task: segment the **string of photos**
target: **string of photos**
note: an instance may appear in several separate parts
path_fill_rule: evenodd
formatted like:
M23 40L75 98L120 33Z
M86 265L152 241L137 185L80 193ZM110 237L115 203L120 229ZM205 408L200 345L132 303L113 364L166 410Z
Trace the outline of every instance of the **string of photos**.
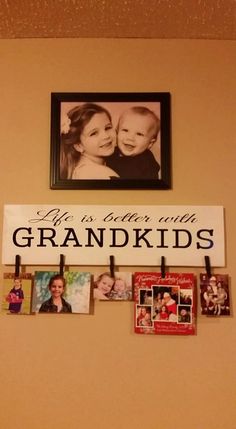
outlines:
M110 256L110 265L107 270L93 273L69 270L65 270L65 255L60 255L59 271L35 271L34 274L23 272L21 268L21 259L19 254L15 256L15 271L4 273L3 280L2 313L9 315L34 315L38 313L71 314L93 314L94 302L99 301L125 301L134 303L134 332L138 334L161 334L192 335L196 334L197 302L197 279L194 273L174 273L167 271L165 257L161 257L160 272L121 272L115 269L114 256ZM200 288L200 305L201 315L216 317L223 316L231 316L228 274L212 274L209 256L205 256L205 273L201 273L199 278Z

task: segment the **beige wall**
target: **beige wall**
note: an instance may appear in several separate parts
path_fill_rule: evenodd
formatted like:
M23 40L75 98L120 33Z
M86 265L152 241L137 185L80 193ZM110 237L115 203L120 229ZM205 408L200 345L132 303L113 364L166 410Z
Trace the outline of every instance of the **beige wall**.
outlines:
M1 154L0 159L1 206L0 223L4 203L31 204L37 203L78 204L129 204L132 196L132 204L221 205L225 207L227 265L216 272L230 274L233 309L236 304L234 289L236 274L235 262L236 212L235 197L236 131L235 108L236 43L231 41L119 40L33 40L0 40L0 82L1 92L0 115L1 120L0 133ZM4 429L22 428L45 429L84 428L141 429L234 429L236 417L236 386L235 382L236 360L236 330L235 317L212 319L201 316L198 309L197 335L192 337L158 336L143 336L133 334L133 303L99 303L96 304L95 315L54 318L49 316L0 317L0 387L1 397L0 426ZM50 119L50 92L169 91L172 95L173 189L168 191L55 191L49 189ZM14 268L1 266L1 278L3 272ZM193 268L197 276L204 268ZM179 267L170 269L178 271L189 269ZM128 266L118 268L129 271ZM33 272L35 267L26 267ZM146 267L131 267L138 270Z

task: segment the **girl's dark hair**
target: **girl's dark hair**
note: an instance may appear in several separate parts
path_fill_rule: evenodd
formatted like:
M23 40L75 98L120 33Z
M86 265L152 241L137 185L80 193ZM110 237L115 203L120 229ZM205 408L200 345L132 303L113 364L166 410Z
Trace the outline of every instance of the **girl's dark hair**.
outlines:
M80 138L84 128L95 114L105 113L109 119L110 123L112 120L110 113L103 107L99 105L92 103L84 103L84 104L77 106L70 110L67 114L70 121L70 125L68 133L64 134L61 134L60 162L60 179L71 179L73 171L78 162L80 158L80 154L74 147L74 145L80 143Z
M51 289L52 285L55 280L62 280L63 284L63 289L65 289L66 285L66 281L64 277L62 275L58 274L55 275L50 278L50 280L48 286L49 290Z
M165 304L163 304L160 309L160 313L162 310L164 306L165 308L165 312L168 313L169 313L168 308L169 307L165 305Z

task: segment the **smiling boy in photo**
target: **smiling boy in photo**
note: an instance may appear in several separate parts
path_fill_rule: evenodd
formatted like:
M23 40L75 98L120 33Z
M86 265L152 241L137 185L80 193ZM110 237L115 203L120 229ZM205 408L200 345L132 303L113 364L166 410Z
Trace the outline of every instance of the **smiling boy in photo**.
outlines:
M158 179L160 167L153 154L150 150L154 143L156 142L160 128L160 120L153 111L143 106L135 106L123 112L118 122L117 137L117 147L114 153L107 160L106 164L115 171L119 175L121 179Z

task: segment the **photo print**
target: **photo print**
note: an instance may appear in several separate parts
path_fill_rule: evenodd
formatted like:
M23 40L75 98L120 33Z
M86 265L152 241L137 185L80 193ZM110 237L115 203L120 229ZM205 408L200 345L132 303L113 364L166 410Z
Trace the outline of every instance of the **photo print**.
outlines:
M37 271L34 276L34 282L32 306L32 311L38 313L69 313L86 314L90 313L90 302L91 280L91 275L87 272L74 272L70 271L64 272L63 276L59 275L58 272L46 271L47 272Z
M152 326L153 326L152 317L152 307L147 305L136 305L136 327L148 328Z
M205 274L200 274L200 291L201 313L202 315L213 316L229 316L231 311L230 310L229 283L229 279L228 275L224 274L213 274L210 278Z
M173 286L164 285L162 286L153 286L153 293L154 297L153 304L153 319L156 321L160 321L177 322L177 310L179 303L179 287Z
M133 299L132 286L132 272L115 272L113 277L109 271L106 272L95 273L93 279L93 295L95 300L124 301L130 301Z
M80 93L51 93L51 180L50 184L52 189L169 189L171 185L171 154L170 93Z
M140 297L139 298L139 303L142 305L152 305L153 303L153 291L152 289L148 290L145 288L139 290Z
M2 310L5 314L18 315L26 315L31 313L32 284L32 277L31 273L27 273L21 274L17 276L13 273L3 273L3 287L2 306Z
M192 319L192 311L191 306L178 305L178 323L191 323Z

